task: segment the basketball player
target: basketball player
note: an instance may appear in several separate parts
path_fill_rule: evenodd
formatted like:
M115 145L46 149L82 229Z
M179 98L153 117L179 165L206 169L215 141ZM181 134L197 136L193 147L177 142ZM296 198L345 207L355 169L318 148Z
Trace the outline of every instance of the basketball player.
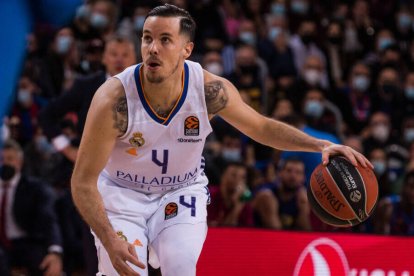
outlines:
M143 62L128 68L123 72L107 80L97 91L90 107L72 179L72 189L74 200L80 212L94 232L99 258L99 273L105 275L147 275L147 256L152 267L161 266L162 275L195 275L197 261L207 233L206 218L206 205L208 201L207 179L203 172L204 162L201 155L206 137L212 131L209 121L214 115L218 115L250 137L266 145L285 150L322 152L323 163L327 163L330 155L343 154L356 166L358 162L363 166L372 166L365 157L348 147L313 138L288 125L261 116L242 101L236 88L227 80L204 71L199 64L186 60L192 53L195 24L188 11L166 4L150 11L144 23L141 49Z

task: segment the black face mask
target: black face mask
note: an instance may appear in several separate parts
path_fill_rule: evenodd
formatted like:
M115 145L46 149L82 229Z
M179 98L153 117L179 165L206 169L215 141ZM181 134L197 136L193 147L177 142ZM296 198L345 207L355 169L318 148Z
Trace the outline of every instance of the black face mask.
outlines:
M16 171L15 167L8 165L4 165L0 167L0 177L3 181L7 181L11 179L12 179L16 172Z
M257 75L258 71L258 69L257 65L249 65L247 66L239 66L240 68L241 73L244 75Z
M387 94L392 95L398 95L399 91L399 89L396 85L392 84L384 84L382 87L383 91Z
M342 42L342 37L338 36L330 36L329 38L328 36L328 41L332 44L336 45L340 45Z
M314 35L312 34L305 34L301 36L301 39L304 44L308 46L310 43L314 41Z

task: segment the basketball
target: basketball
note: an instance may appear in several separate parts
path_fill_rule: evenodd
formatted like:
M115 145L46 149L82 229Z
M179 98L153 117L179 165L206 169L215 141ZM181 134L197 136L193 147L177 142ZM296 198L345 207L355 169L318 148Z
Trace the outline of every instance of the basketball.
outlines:
M365 168L361 166L356 167L343 156L331 157L327 167L320 164L313 170L307 192L309 201L313 211L323 222L336 227L348 227L357 225L368 219L374 209L377 202L379 192L376 176L371 168Z

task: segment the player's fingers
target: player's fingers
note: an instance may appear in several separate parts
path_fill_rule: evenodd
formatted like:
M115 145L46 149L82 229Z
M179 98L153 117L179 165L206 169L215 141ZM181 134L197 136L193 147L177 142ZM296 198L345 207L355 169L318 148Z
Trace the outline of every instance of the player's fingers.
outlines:
M114 265L114 267L120 275L127 275L140 276L140 274L132 269L126 262L125 260L122 260L122 258L119 258L117 262Z
M349 150L345 150L343 153L348 160L355 166L358 166L358 161L357 161L356 157L353 152Z
M133 264L142 269L145 269L145 264L140 261L139 260L137 254L136 256L135 247L134 249L132 244L128 247L128 251L131 253L126 256L126 261L127 261ZM132 250L131 251L131 246L132 246ZM133 250L133 254L132 252Z
M325 167L328 163L329 161L329 152L325 150L323 151L322 152L322 163Z

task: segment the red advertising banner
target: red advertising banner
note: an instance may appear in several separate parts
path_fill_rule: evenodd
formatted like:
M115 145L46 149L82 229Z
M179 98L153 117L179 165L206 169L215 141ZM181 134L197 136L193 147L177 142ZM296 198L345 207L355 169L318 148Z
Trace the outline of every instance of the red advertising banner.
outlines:
M250 275L261 276L271 275L318 276L346 276L414 276L414 238L381 236L377 235L294 232L251 229L210 228L197 267L197 276L209 275L222 276L241 275L246 276Z

